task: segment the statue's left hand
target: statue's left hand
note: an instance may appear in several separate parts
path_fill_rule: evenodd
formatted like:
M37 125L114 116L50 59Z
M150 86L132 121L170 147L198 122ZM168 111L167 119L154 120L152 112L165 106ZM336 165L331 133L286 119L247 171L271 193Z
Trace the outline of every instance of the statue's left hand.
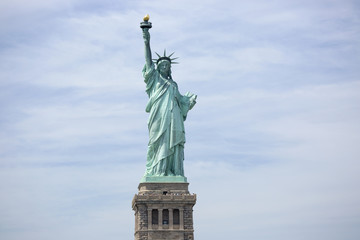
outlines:
M196 103L197 95L196 95L192 93L188 92L184 95L190 98L189 99L190 104L189 109L191 110Z
M196 103L196 101L197 95L195 95L191 98L190 99L190 108L191 110Z

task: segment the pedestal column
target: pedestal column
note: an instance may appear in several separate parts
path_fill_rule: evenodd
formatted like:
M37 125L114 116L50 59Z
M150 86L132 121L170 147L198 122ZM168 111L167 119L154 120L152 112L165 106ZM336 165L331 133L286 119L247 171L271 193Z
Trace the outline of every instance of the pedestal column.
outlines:
M151 230L152 228L152 209L150 208L149 207L147 211L148 215L148 229Z
M171 207L169 210L169 229L173 229L173 210Z
M160 231L163 227L163 209L159 209L158 211L159 215L158 214L159 218L158 216L159 222L158 223L159 229Z
M180 208L182 209L179 209L180 223L180 230L183 230L184 228L184 209Z

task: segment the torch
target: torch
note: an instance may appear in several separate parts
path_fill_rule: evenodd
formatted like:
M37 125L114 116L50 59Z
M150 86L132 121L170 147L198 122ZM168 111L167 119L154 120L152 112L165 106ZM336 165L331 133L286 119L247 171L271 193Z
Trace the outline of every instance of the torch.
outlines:
M152 28L152 23L148 21L150 17L149 18L149 14L148 14L142 19L145 21L140 23L140 28L144 29L148 29Z

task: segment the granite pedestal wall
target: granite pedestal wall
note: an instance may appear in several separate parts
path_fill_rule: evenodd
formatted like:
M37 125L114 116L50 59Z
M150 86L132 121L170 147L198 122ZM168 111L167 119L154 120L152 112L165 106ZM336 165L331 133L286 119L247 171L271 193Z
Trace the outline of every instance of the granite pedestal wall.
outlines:
M188 190L189 183L159 183L143 182L145 183L140 183L138 188L139 192L134 197L132 203L132 207L135 212L135 240L194 240L193 214L193 207L196 202L196 194L190 194Z

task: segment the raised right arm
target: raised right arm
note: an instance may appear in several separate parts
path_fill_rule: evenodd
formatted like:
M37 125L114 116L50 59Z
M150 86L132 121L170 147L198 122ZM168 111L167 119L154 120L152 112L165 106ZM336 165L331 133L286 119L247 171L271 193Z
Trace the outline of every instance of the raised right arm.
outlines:
M143 37L145 45L145 54L146 70L149 70L151 67L153 63L152 60L152 58L150 46L150 36L149 29L147 28L143 28Z

